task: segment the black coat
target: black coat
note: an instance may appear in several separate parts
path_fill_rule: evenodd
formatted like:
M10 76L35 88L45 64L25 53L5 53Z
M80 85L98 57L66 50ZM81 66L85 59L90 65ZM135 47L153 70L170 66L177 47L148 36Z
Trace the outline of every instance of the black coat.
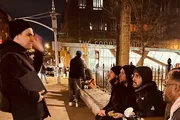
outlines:
M133 88L129 88L125 86L122 84L118 83L118 84L113 85L111 93L111 96L109 102L103 109L105 110L106 114L110 111L112 111L112 110L116 112L121 113L123 114L126 108L131 107L133 107L136 111L137 104L136 106L136 101L134 89Z
M136 91L136 101L138 106L138 110L139 109L137 114L142 117L147 117L164 116L165 107L165 103L163 102L162 93L163 92L159 91L157 87L155 82L149 82L137 89L136 89L135 93Z
M34 91L29 91L23 87L20 81L20 78L25 75L28 71L33 71L28 67L26 66L22 60L17 55L13 54L7 54L2 60L0 65L1 75L1 79L3 88L2 89L6 96L9 98L13 117L13 120L41 120L49 115L50 115L44 100L39 103L38 104L39 97L39 93ZM30 61L30 60L29 56L28 56L25 48L15 42L11 41L12 40L7 40L1 45L0 46L0 50L2 57L5 53L9 52L13 52L17 53L26 59ZM40 52L36 51L33 63L34 69L38 72L40 69L42 62L43 58L43 54Z
M85 80L84 65L84 64L83 60L79 57L77 56L73 58L70 62L70 70L69 77L74 79L78 79L83 78L81 79Z
M174 113L171 120L180 120L180 108L178 108Z

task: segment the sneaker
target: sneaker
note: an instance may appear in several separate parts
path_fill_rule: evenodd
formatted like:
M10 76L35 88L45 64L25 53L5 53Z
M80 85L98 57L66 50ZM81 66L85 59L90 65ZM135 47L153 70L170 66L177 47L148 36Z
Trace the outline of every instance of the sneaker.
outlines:
M75 107L79 107L79 105L76 101Z
M73 104L72 102L69 102L69 103L70 108Z

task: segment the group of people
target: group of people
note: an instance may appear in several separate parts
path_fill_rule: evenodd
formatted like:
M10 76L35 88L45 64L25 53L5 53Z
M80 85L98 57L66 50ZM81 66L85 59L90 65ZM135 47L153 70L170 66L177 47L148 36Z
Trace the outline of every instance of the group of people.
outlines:
M135 67L134 65L126 65L122 66L115 66L111 68L108 74L108 80L112 87L110 100L106 106L97 112L97 115L95 116L95 120L121 120L124 116L124 112L127 108L132 107L136 116L141 117L165 117L165 120L180 120L180 68L176 68L171 70L168 74L168 78L164 81L164 90L163 92L159 90L157 85L153 80L153 76L151 68L144 66ZM76 57L73 58L70 63L69 86L69 91L70 95L69 106L73 106L73 102L75 99L76 107L78 107L78 103L80 96L79 90L81 85L81 80L85 81L86 79L84 71L85 69L84 63L81 57L81 51L76 51Z
M152 71L149 67L145 66L136 67L132 65L127 65L120 67L121 66L116 66L112 67L109 73L109 79L108 79L112 86L111 96L109 101L107 105L103 108L97 112L97 114L95 118L97 120L121 120L124 115L123 114L125 110L129 107L131 107L134 109L134 113L139 117L164 117L165 120L180 120L180 68L175 68L169 71L168 76L164 83L164 90L162 93L158 88L158 87L154 81L153 80L152 76Z
M169 71L168 76L164 83L164 92L159 91L157 86L152 77L152 71L149 67L145 66L140 67L136 67L132 65L125 65L123 66L115 66L110 69L109 75L108 79L112 86L111 96L109 102L105 107L98 111L95 117L96 120L121 120L124 115L123 114L126 108L131 107L134 109L134 113L138 116L143 117L147 117L164 116L164 112L167 120L180 120L180 68L175 68ZM43 54L44 50L42 44L39 39L35 36L32 28L26 21L22 20L14 20L9 23L10 39L6 41L0 45L0 55L1 59L0 64L0 77L1 75L0 84L0 91L3 95L7 97L10 105L9 112L11 112L14 120L42 120L50 116L50 114L43 96L44 90L40 91L32 91L27 89L21 82L21 78L27 74L32 71L36 71L37 74L42 66L43 58ZM91 80L91 74L87 77L84 72L84 68L85 68L83 60L81 59L82 51L76 51L76 57L72 59L70 63L69 84L69 105L72 106L74 99L77 107L79 106L80 95L79 91L81 84L81 79L85 82L87 78ZM33 60L28 56L27 49L35 48L34 58ZM164 110L166 105L166 111Z
M149 67L145 66L140 67L136 67L132 65L126 65L124 66L116 66L112 67L109 73L109 79L108 79L112 86L111 96L109 102L105 107L98 111L95 119L98 120L119 120L117 119L121 120L123 116L124 112L127 108L132 107L136 116L143 117L147 117L164 116L165 104L163 101L162 94L162 92L158 90L158 88L156 84L152 79L152 71Z

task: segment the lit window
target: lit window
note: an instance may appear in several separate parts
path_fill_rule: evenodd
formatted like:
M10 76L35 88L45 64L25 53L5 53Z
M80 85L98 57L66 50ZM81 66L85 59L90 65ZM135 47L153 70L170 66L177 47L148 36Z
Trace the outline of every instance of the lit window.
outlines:
M103 4L103 0L93 0L93 10L102 10Z
M101 31L107 31L107 23L101 23L100 26L99 26Z
M107 31L107 23L105 23L104 26L104 30Z
M93 23L89 23L90 30L92 30L93 29L92 24Z
M86 7L86 0L78 0L79 8L81 9L85 9Z

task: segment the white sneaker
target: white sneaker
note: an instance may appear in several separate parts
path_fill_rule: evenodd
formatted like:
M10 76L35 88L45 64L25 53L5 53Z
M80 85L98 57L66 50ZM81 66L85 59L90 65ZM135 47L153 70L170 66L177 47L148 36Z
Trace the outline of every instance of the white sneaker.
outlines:
M72 102L69 102L69 103L70 108L73 104Z
M79 104L77 103L76 102L75 107L79 107Z

